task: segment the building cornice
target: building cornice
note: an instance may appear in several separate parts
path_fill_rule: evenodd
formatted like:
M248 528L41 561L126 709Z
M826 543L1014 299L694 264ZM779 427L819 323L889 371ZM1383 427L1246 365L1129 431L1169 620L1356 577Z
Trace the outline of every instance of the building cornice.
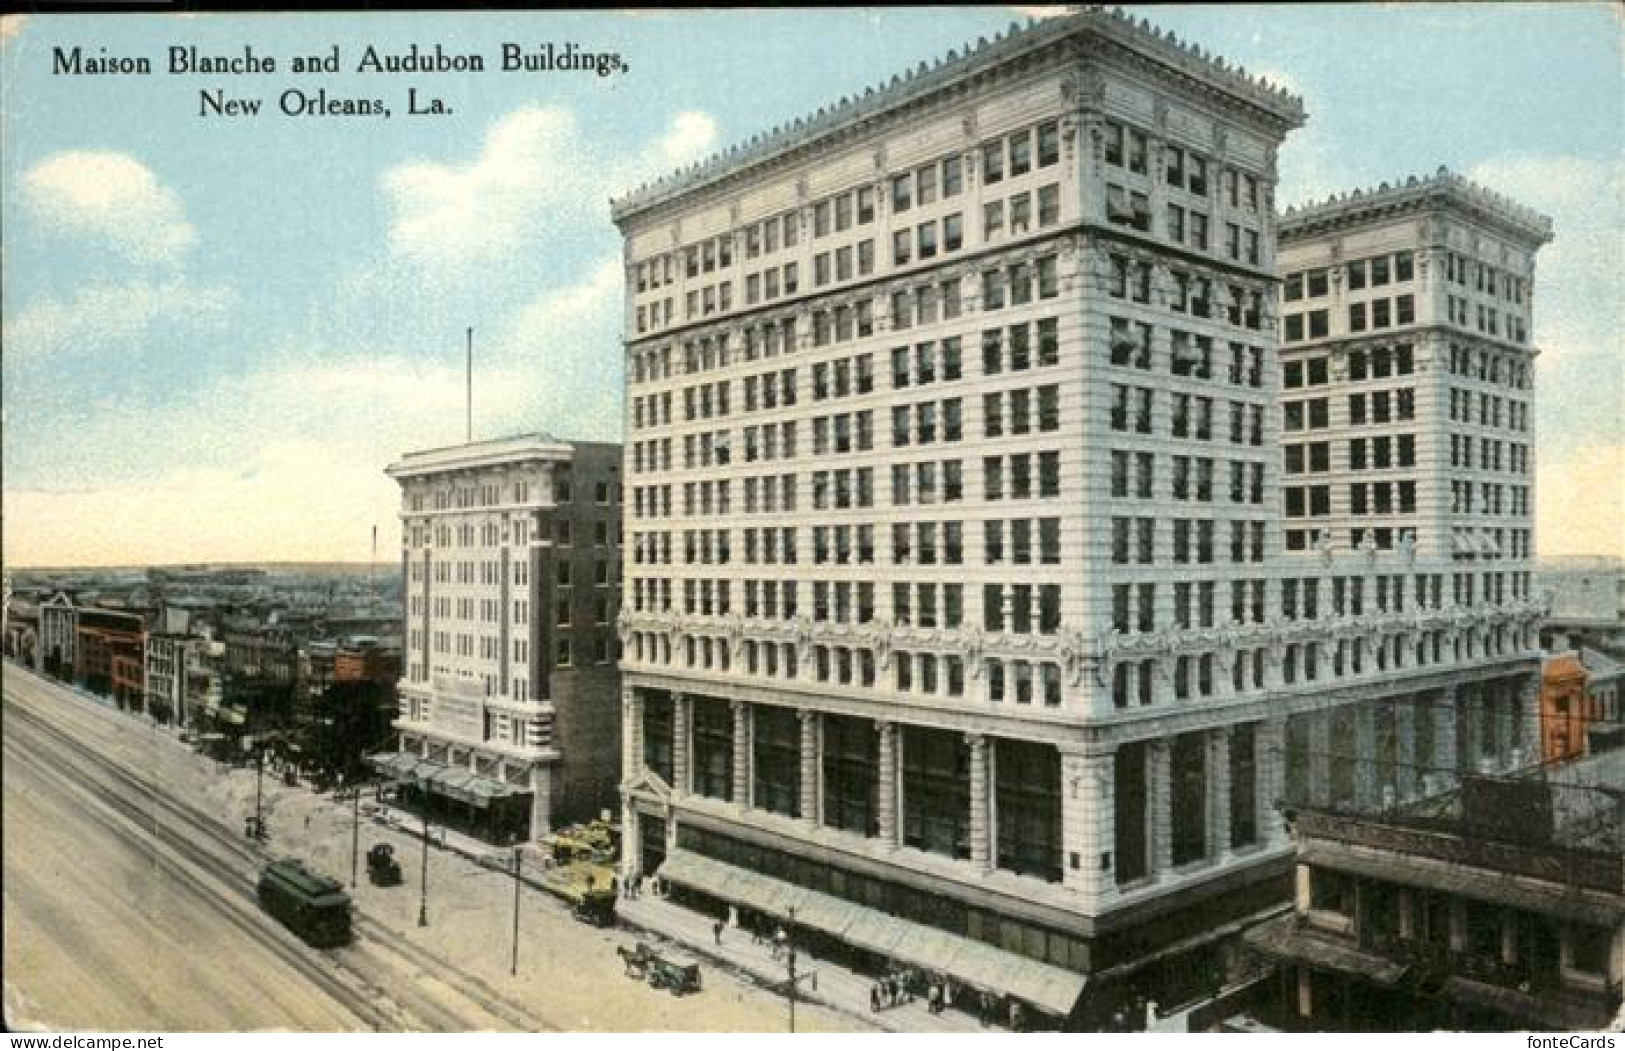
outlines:
M1278 241L1283 250L1298 242L1317 238L1339 229L1407 214L1449 208L1464 212L1470 219L1490 225L1534 248L1552 241L1552 219L1442 167L1431 177L1410 176L1402 183L1382 183L1375 188L1357 189L1315 203L1287 208L1278 223Z
M1125 51L1152 62L1171 75L1254 109L1259 117L1285 131L1302 125L1305 118L1301 99L1246 70L1120 10L1088 7L1063 17L1011 26L1006 32L961 51L952 51L932 64L922 62L913 72L893 76L887 84L866 89L861 96L848 96L814 114L777 127L610 201L612 218L619 224L700 188L749 171L755 171L815 145L825 147L840 134L897 117L901 111L963 87L968 81L1021 64L1030 64L1045 51L1077 46L1067 59L1086 52L1086 44L1104 51Z
M396 480L459 471L509 465L539 460L569 462L573 456L573 445L542 433L536 433L407 453L399 462L387 466L385 473Z

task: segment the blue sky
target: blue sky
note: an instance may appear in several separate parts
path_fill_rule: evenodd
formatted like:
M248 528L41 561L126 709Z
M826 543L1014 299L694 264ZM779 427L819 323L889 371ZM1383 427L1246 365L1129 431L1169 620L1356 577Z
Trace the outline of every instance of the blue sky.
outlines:
M607 197L1046 9L974 8L633 14L34 16L0 22L0 199L3 260L5 561L12 565L367 558L373 523L385 558L396 547L396 491L381 469L403 451L461 440L463 330L476 327L476 431L484 437L526 429L608 441L620 438L620 243L608 216ZM1557 240L1541 254L1537 279L1539 540L1542 553L1625 553L1621 271L1625 273L1625 31L1607 4L1147 8L1151 21L1301 93L1311 119L1281 150L1282 205L1448 166L1554 217ZM397 52L410 44L495 57L505 40L533 49L546 42L621 53L629 72L602 78L590 73L361 76L349 72L366 44ZM277 58L273 76L169 76L161 70L170 45ZM149 56L160 71L151 77L53 76L53 47ZM282 116L276 102L286 88L386 101L390 119ZM200 89L265 99L259 118L199 117ZM291 74L292 56L326 53L337 44L344 73ZM451 116L406 116L408 85L451 106Z

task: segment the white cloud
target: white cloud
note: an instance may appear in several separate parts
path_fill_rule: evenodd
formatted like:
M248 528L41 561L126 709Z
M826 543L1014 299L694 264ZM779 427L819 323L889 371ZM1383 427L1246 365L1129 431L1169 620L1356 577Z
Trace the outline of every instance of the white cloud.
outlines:
M1536 536L1538 556L1599 555L1625 557L1625 443L1618 442L1584 445L1565 458L1551 463L1541 460L1537 467Z
M227 286L197 284L181 278L158 282L138 279L116 284L96 284L79 289L70 300L43 298L32 302L7 323L7 355L17 361L116 355L136 357L145 349L140 338L157 324L183 324L198 330L222 327L238 296Z
M258 373L223 379L172 407L108 404L86 418L74 441L60 449L57 476L70 486L6 491L5 561L15 564L122 564L197 560L360 559L367 557L371 526L379 526L380 552L388 553L397 543L398 490L382 470L408 450L454 444L464 439L464 383L460 364L426 365L386 355L274 367ZM491 370L478 377L476 419L520 415L519 402L527 395L526 377L509 370Z
M479 157L462 167L422 161L405 164L386 172L382 181L395 213L389 236L394 252L424 264L457 263L493 257L517 246L551 215L555 215L559 202L578 196L592 175L573 113L557 107L528 106L504 117L489 129Z
M641 159L636 173L627 173L627 177L641 177L658 176L699 159L714 151L719 141L719 128L714 119L707 114L697 111L683 111L675 116L668 131L654 142Z
M196 232L186 218L181 200L144 165L124 153L90 151L67 151L53 154L30 169L23 177L23 200L39 220L71 233L102 242L137 263L180 263L196 241Z
M607 195L614 189L689 162L713 148L717 138L717 124L706 114L687 110L675 116L668 129L634 160L613 160L604 147L585 136L573 112L558 106L526 106L501 118L489 128L477 158L460 165L428 161L409 162L385 172L381 181L393 212L388 242L393 253L429 269L453 268L456 276L476 276L475 267L563 229L607 222Z
M1039 20L1044 20L1062 17L1072 13L1073 8L1067 5L1010 5L1010 10L1022 17Z
M1536 342L1554 356L1542 362L1549 365L1558 353L1601 352L1612 362L1625 346L1625 301L1618 293L1619 275L1625 271L1625 160L1600 161L1571 156L1539 157L1499 158L1476 165L1466 173L1471 180L1552 217L1554 238L1537 256L1534 309Z

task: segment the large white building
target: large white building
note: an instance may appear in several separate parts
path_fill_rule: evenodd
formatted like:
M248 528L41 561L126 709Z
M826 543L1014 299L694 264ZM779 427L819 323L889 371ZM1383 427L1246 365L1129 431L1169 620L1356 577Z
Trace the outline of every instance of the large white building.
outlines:
M560 817L591 817L613 801L620 729L614 643L617 588L620 448L613 445L562 442L545 435L527 435L408 454L386 472L402 486L403 576L405 581L404 676L399 685L398 751L373 757L380 771L421 795L440 817L490 839L538 841Z
M1327 765L1333 707L1404 692L1407 712L1456 674L1515 659L1510 609L1493 628L1445 616L1446 592L1396 552L1283 553L1274 199L1276 147L1304 118L1299 100L1128 17L1089 9L985 42L614 202L627 262L627 525L624 642L626 868L661 875L682 899L784 922L792 905L805 935L866 962L901 961L1019 999L1046 1014L1087 1018L1133 990L1175 1003L1210 977L1191 957L1288 897L1290 854L1276 808L1289 774ZM1458 650L1458 632L1498 640Z

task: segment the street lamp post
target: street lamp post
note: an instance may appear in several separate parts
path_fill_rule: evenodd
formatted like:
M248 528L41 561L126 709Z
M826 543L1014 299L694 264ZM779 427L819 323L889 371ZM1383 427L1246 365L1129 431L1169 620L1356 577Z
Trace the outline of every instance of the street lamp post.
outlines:
M254 835L256 839L263 841L265 837L263 821L263 788L264 750L262 742L255 742L257 775L256 780Z
M786 952L787 979L785 984L789 1015L789 1033L796 1033L796 1005L800 982L806 979L811 989L816 989L816 972L797 973L797 952L794 939L781 927L782 945ZM793 930L796 917L796 909L791 907L787 911L790 926Z
M422 854L420 910L418 920L418 925L425 928L428 924L427 903L428 875L429 826L427 810L428 789L426 781L419 781L420 798L419 802L423 817L423 841Z
M359 828L359 803L362 787L362 783L358 780L353 785L352 863L352 890L356 889L358 884Z
M513 934L512 955L510 971L510 976L516 976L519 951L520 895L521 883L520 877L521 857L521 847L515 844L513 855L514 898L513 903Z

